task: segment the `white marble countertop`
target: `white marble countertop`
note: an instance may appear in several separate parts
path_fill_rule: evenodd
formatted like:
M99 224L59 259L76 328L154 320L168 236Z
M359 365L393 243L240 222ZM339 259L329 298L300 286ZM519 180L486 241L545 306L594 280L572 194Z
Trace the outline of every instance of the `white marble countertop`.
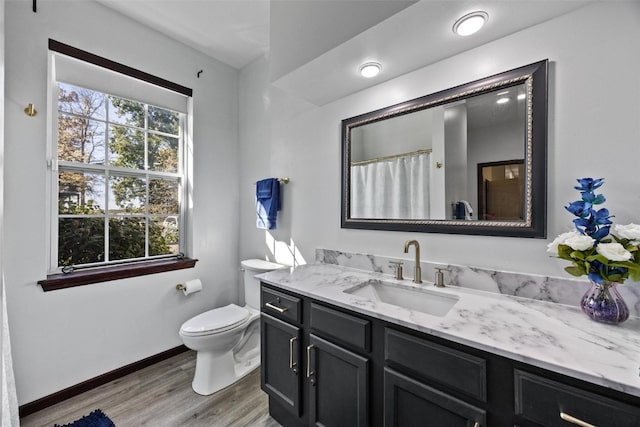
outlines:
M291 269L284 269L258 275L259 280L274 286L376 318L543 368L640 397L640 318L632 317L621 325L610 325L598 323L586 317L578 307L492 293L457 287L435 288L429 281L417 286L411 280L395 281L392 276L328 264L310 264ZM420 288L457 297L458 301L448 313L440 317L369 300L363 297L342 292L371 279L377 279L403 286Z

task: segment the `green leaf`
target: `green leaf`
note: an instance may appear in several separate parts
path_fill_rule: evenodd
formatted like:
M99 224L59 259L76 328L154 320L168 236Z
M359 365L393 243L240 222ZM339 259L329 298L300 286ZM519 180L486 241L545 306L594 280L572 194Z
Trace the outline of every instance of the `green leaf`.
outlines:
M574 251L569 255L574 259L581 260L581 261L585 259L585 257L586 257L584 253L580 251Z
M573 251L573 249L567 245L561 244L559 245L558 246L558 256L561 258L565 259L569 259L571 258L571 254Z
M574 276L578 277L586 274L586 273L582 268L575 266L567 266L569 267L565 267L565 271Z
M607 258L602 255L598 254L594 254L587 257L586 256L586 261L591 262L595 260L596 260L602 263L603 264L608 266L610 262Z

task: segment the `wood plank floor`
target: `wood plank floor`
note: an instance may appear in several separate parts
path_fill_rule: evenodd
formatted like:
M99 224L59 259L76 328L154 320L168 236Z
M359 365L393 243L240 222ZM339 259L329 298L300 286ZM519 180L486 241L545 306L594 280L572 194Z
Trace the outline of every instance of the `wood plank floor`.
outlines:
M21 419L21 427L51 427L55 424L66 424L78 419L96 409L100 409L115 423L116 427L133 427L142 426L165 427L227 426L232 427L276 427L280 425L268 415L268 396L260 390L260 370L256 370L237 383L210 396L201 396L192 391L191 384L195 367L195 352L190 350L50 407L27 416Z

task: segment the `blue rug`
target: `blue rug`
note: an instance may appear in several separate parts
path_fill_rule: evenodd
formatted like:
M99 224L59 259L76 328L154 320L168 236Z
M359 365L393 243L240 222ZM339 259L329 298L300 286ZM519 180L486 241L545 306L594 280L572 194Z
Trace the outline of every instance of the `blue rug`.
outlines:
M54 427L115 427L115 425L100 409L96 409L88 415L83 417L80 419L68 424L62 425L55 424Z

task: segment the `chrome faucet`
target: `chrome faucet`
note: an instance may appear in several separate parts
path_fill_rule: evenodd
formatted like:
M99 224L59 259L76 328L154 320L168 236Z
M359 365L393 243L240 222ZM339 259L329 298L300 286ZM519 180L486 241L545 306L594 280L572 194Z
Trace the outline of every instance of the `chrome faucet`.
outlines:
M411 245L415 246L415 259L414 274L414 278L413 283L422 283L421 277L420 256L420 248L418 240L409 240L405 242L404 249L404 253L408 253Z

